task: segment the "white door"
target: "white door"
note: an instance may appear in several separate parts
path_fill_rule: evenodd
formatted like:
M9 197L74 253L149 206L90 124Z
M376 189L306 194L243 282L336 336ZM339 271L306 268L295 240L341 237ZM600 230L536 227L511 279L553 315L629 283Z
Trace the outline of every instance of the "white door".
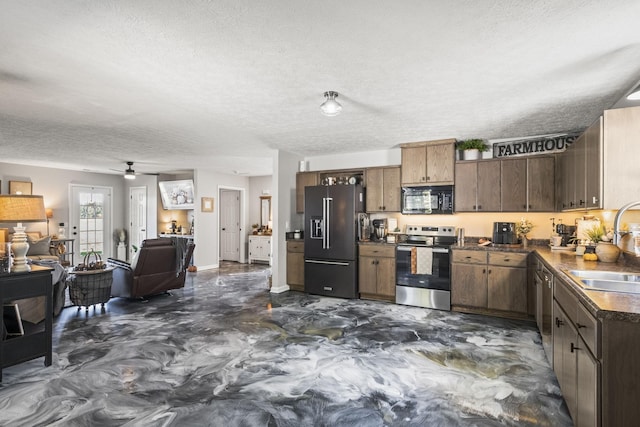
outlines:
M94 250L104 259L112 256L112 251L111 198L112 190L108 187L100 187L71 185L70 214L70 237L75 239L75 244L81 261L89 251Z
M142 186L140 187L130 187L130 199L129 214L130 212L129 246L128 259L132 259L139 247L140 248L142 243L147 237L147 186Z
M240 191L234 190L220 189L220 196L220 259L230 261L240 261Z

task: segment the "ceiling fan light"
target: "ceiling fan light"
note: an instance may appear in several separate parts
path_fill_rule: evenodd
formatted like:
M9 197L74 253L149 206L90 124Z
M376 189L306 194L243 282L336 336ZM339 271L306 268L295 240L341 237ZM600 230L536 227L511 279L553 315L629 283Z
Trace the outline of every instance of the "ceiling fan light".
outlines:
M342 110L342 106L334 99L338 97L338 93L333 91L328 91L324 93L326 99L324 103L321 104L320 108L322 113L326 116L335 116L339 114Z
M130 180L134 180L135 178L135 171L131 169L128 169L125 171L124 178Z
M637 88L627 96L627 100L640 100L640 87Z

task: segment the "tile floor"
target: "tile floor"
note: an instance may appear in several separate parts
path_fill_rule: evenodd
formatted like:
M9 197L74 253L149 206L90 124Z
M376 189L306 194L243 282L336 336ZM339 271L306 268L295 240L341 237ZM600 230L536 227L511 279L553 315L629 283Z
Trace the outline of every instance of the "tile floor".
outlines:
M532 323L416 308L371 301L334 299L293 292L274 295L267 290L268 270L265 266L223 263L221 269L190 274L184 289L151 298L147 303L113 298L103 310L65 308L54 324L54 364L46 369L40 359L5 369L0 392L0 426L58 425L63 426L495 426L568 426L572 425L554 375L544 355L539 334Z

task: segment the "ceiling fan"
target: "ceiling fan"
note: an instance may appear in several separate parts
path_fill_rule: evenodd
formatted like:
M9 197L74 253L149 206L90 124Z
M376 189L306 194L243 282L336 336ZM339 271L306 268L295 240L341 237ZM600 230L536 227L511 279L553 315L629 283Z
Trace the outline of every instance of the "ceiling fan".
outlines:
M142 173L136 172L133 168L134 162L130 161L127 161L126 163L128 167L127 168L124 172L124 178L127 179L131 180L135 179L136 175L152 175L156 176L160 174L156 173ZM113 170L120 172L120 170L112 169Z

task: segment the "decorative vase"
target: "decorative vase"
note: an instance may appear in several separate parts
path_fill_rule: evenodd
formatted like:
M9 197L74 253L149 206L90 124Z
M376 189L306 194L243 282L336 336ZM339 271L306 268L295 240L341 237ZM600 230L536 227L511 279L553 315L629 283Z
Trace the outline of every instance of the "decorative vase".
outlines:
M614 245L610 242L600 242L596 245L595 252L597 255L599 260L603 262L616 262L620 254L620 250L618 246Z
M463 159L464 160L476 160L480 159L480 151L477 149L468 149L462 151Z
M522 238L522 242L523 248L528 248L528 239L526 235L523 235Z

